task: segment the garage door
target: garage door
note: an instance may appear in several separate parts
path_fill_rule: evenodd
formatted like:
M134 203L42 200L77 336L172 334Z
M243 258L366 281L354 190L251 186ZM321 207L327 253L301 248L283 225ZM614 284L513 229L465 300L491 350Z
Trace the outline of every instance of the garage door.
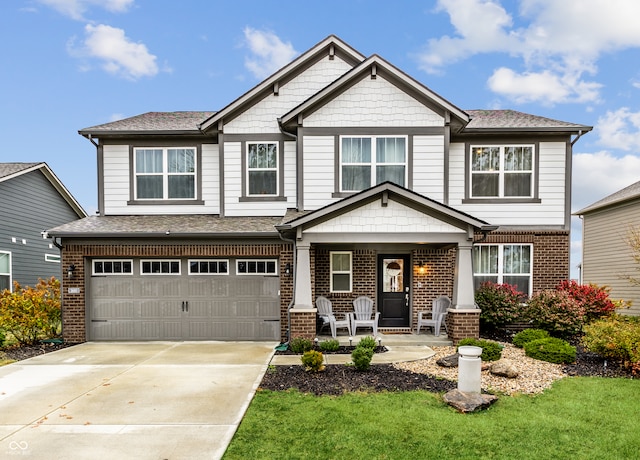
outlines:
M107 340L280 340L280 313L279 282L276 260L248 260L188 259L156 260L133 259L129 260L92 260L87 309L89 339L94 341Z

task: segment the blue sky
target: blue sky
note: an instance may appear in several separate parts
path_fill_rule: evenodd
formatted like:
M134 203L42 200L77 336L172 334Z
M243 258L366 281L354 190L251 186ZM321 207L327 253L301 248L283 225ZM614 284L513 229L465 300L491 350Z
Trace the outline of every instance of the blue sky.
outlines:
M95 147L76 133L79 129L150 111L219 110L281 66L333 33L365 55L378 54L462 109L507 108L595 127L574 146L573 210L577 210L640 179L640 3L635 0L463 0L404 1L326 0L322 2L175 0L5 0L0 3L0 40L3 59L0 68L0 97L2 136L1 162L45 160L89 214L97 209ZM580 260L580 225L575 218L572 239L572 277Z

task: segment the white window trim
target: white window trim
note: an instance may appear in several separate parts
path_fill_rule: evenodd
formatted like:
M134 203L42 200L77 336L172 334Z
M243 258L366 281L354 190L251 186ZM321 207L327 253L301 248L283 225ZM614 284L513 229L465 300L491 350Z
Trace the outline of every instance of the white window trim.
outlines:
M330 293L345 293L353 291L353 251L330 251L329 255L330 263ZM349 271L334 271L333 266L333 254L349 254ZM334 290L333 281L333 274L349 274L349 290Z
M377 161L376 153L377 145L376 140L383 138L401 138L405 139L405 159L404 163L381 163L381 165L390 166L404 166L404 187L407 187L408 181L408 154L409 148L408 141L408 136L404 135L341 135L339 141L339 183L340 191L345 193L358 192L362 190L344 190L342 186L343 166L345 165L362 166L370 166L371 170L371 182L367 188L374 187L377 183L376 171ZM371 162L367 163L343 163L342 158L342 151L343 139L350 139L354 138L361 139L367 138L371 139Z
M170 276L181 275L181 259L140 259L140 276ZM167 273L159 272L161 273L145 273L143 270L143 263L148 262L152 263L155 262L161 262L159 263L166 262L170 263L178 262L178 272L176 273L171 272Z
M135 200L140 201L156 201L160 200L165 201L197 201L198 179L197 171L198 163L198 151L196 147L192 146L171 146L169 147L135 147L133 155L133 164L134 176L133 183ZM178 149L193 150L194 156L194 169L193 173L169 173L168 168L168 150L180 150ZM140 150L160 150L163 152L162 169L162 173L137 173L137 152ZM163 177L163 198L142 198L138 197L137 184L137 176L159 176ZM187 198L169 198L169 193L168 180L169 176L194 176L194 184L193 197Z
M45 257L45 262L57 263L61 263L61 257L60 255L52 254L45 254L44 259Z
M475 199L521 199L534 198L535 182L536 179L535 174L536 149L534 144L478 144L474 145L470 145L469 152L469 197ZM499 148L500 164L499 171L495 172L499 177L498 192L498 196L477 196L473 195L473 174L486 174L486 171L473 171L473 148ZM531 170L515 171L506 171L504 165L505 157L504 153L505 149L511 147L530 147L532 151L531 166ZM514 173L531 173L531 182L529 195L515 196L505 196L504 183L505 174L511 174Z
M188 274L191 276L228 276L230 270L229 259L188 259ZM195 273L191 271L191 263L194 262L198 263L201 262L215 262L219 263L222 262L226 262L227 266L227 271L224 273L210 273L212 272L204 273Z
M9 268L9 272L0 272L1 277L2 276L8 276L9 278L9 291L13 293L13 288L12 267L12 253L9 251L0 251L0 254L7 254L8 256L9 263L8 264Z
M92 272L92 276L129 276L133 275L133 259L93 259L91 262ZM99 263L110 262L129 262L131 267L131 272L111 273L97 273L95 270L95 264L99 262Z
M236 274L239 276L253 276L278 275L278 259L237 259L236 262ZM274 272L265 271L265 272L248 273L240 272L239 267L239 263L250 263L253 262L265 262L265 269L267 263L271 262L275 264L275 268Z
M476 246L498 246L498 273L482 273L476 271L474 266L473 271L474 279L476 275L481 276L497 276L497 284L504 284L504 277L506 276L528 278L529 280L529 292L524 294L528 296L532 295L533 282L534 246L530 243L488 243L484 244L476 244ZM529 247L530 263L530 270L529 274L507 273L504 272L504 246L514 246Z
M246 185L245 196L253 198L258 197L278 197L280 192L279 188L280 178L280 157L279 159L280 151L280 146L278 141L247 141L245 148L245 157L246 167L245 173ZM249 168L249 149L250 145L256 145L258 144L274 144L276 149L275 153L276 165L274 168ZM250 178L249 171L273 171L275 170L276 174L275 194L250 194Z

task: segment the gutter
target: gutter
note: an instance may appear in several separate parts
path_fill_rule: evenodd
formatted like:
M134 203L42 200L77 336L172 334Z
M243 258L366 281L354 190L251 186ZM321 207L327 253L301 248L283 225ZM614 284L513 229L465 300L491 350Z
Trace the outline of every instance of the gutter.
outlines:
M582 130L579 130L578 133L577 137L572 141L571 142L571 143L572 148L574 144L585 134L587 133Z
M482 232L483 236L477 241L473 243L479 243L485 241L488 236L488 234L498 229L500 227L496 225L487 225L481 227L480 230Z

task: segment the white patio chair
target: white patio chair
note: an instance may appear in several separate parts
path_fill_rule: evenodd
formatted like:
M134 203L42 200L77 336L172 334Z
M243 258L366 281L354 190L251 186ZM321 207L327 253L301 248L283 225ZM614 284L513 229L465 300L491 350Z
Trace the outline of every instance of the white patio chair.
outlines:
M328 324L330 327L332 337L335 339L337 335L337 328L346 328L351 336L351 323L349 315L345 314L343 320L337 320L332 310L332 306L331 302L327 297L319 296L316 300L316 305L319 316L323 322L320 329L321 330Z
M421 327L429 327L433 328L435 336L439 336L442 325L444 325L446 333L448 333L446 322L447 310L451 305L451 300L446 296L441 296L433 301L432 310L418 313L418 317L417 334L419 334Z
M351 315L352 324L351 329L355 336L357 327L371 327L373 331L373 336L377 338L377 328L380 312L373 312L373 308L374 302L368 297L364 296L360 296L353 301L354 311Z

